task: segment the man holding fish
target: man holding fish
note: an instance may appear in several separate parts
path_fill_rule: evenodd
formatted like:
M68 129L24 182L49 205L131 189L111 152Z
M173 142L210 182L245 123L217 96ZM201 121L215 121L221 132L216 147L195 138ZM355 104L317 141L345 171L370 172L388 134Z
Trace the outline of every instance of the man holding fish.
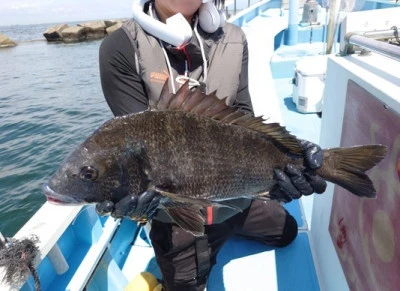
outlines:
M69 155L43 188L49 202L60 204L75 204L96 203L96 210L101 214L110 214L115 217L126 217L138 221L151 221L150 237L161 272L163 290L204 290L212 267L216 262L217 253L230 236L239 235L277 247L286 246L297 237L297 222L280 204L314 193L323 193L326 187L325 179L341 186L360 197L376 197L376 191L366 172L378 163L386 154L386 146L370 145L345 148L321 149L315 144L297 139L276 123L264 124L262 117L254 117L248 89L248 55L246 38L240 28L224 21L221 1L181 0L138 1L133 2L133 18L105 39L100 47L100 74L104 95L115 117L101 126Z
M240 28L224 22L222 1L180 0L157 0L148 2L136 0L133 6L135 18L105 39L100 50L100 68L103 91L109 105L115 116L119 116L146 110L150 100L158 98L165 81L169 78L170 89L174 94L184 81L189 80L190 85L200 87L207 93L215 91L219 98L227 97L227 104L245 113L253 114L248 87L248 55L246 39ZM231 235L236 234L255 239L272 246L284 246L292 242L297 235L297 223L278 201L265 201L240 198L231 203L235 206L222 208L210 207L205 210L206 219L205 234L201 236L196 236L182 229L160 211L152 221L152 227L150 236L163 277L163 290L203 290L219 249ZM313 193L316 187L322 193L325 188L325 181L317 176L310 182L310 176L304 176L300 167L291 167L287 173L277 170L276 175L280 182L271 193L276 192L277 197L284 196L289 200ZM155 22L167 23L169 17L176 17L179 12L189 25L188 37L180 43L169 43L171 28L166 31ZM305 142L304 149L308 153L309 161L316 169L322 162L319 146ZM124 216L130 209L119 203L120 210L112 209L113 216ZM149 197L136 208L147 209L152 197ZM99 212L105 213L111 211L104 203L97 206ZM185 31L180 34L185 38Z
M179 0L164 0L144 1L138 0L133 3L133 19L105 39L100 47L100 65L101 81L105 97L116 118L106 122L66 158L58 170L43 188L48 201L59 204L74 203L96 203L96 209L101 215L110 214L115 217L126 217L138 221L151 221L150 237L162 275L162 290L204 290L210 272L218 252L226 240L233 235L239 235L277 247L286 246L297 237L297 222L280 204L314 193L323 193L326 187L325 179L341 186L360 197L376 197L375 189L366 172L384 157L387 148L380 145L370 145L347 148L321 149L315 144L297 139L278 124L265 124L261 117L254 117L248 89L248 55L246 39L241 29L223 20L223 1Z

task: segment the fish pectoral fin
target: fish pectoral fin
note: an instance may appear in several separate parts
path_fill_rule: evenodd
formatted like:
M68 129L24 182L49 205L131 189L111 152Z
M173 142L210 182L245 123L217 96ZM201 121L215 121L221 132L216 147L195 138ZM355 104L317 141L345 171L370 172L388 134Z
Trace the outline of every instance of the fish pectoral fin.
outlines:
M200 206L204 208L211 206L213 206L214 203L210 201L205 199L193 198L182 195L176 194L156 188L156 192L165 197L169 198L169 199L178 203L194 205Z
M228 200L222 200L224 201L220 201L213 203L213 206L229 208L235 211L239 212L243 212L243 209L233 203L232 203Z
M261 192L256 195L254 199L265 201L270 201L271 199L270 191L264 191L266 192Z
M168 198L175 202L180 203L187 205L195 205L200 206L204 208L211 207L216 207L220 208L222 207L229 208L238 212L242 212L243 210L234 203L229 200L212 201L204 199L195 198L191 198L189 197L176 194L161 190L156 188L156 191L163 196ZM263 193L260 193L260 195L265 195L269 193L267 192Z
M183 207L175 207L171 208L169 207L165 207L165 211L172 220L183 229L188 232L189 232L195 236L200 236L204 235L204 229L205 219L200 211L200 207L196 206L187 206Z

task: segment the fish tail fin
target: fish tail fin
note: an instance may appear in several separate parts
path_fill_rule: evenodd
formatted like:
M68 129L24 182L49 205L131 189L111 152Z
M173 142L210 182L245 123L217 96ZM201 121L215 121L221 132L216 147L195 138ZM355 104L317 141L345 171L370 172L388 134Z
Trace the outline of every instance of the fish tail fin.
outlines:
M323 151L324 158L322 167L316 173L329 181L341 186L359 197L365 197L372 198L376 197L376 191L372 182L365 172L373 167L384 158L387 150L386 146L380 145L367 145L363 146L357 146L345 148L337 148L327 149Z

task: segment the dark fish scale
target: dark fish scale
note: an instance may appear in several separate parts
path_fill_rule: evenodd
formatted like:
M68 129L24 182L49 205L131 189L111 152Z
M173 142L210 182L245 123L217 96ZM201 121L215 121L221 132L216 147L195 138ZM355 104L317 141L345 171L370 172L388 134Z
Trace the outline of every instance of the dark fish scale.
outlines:
M164 190L180 195L210 199L224 199L243 196L249 193L268 191L274 183L271 165L281 168L282 160L287 163L290 159L280 151L262 135L238 126L231 126L220 123L214 120L179 111L164 111L158 112L148 111L125 120L129 128L128 132L134 133L134 138L145 148L150 161L150 179L154 185L164 187ZM115 127L114 132L119 131Z

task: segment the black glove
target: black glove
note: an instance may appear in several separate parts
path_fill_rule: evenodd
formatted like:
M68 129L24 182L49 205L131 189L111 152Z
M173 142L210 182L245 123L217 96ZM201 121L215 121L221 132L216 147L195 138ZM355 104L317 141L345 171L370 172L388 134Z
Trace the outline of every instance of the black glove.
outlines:
M315 170L321 167L323 159L322 149L317 145L311 142L303 140L300 140L300 144L304 150L306 165L310 170L308 170L304 167L296 166L292 164L288 164L284 170L274 169L275 177L278 183L274 186L270 192L271 198L286 202L289 202L293 199L297 199L304 195L309 195L313 193L323 193L327 186L326 181L321 177L315 174Z
M113 217L117 218L128 217L133 220L144 222L150 220L155 214L161 198L162 197L153 191L147 191L139 195L129 195L125 197L115 204L110 201L105 201L96 205L96 212L101 215L109 214Z

